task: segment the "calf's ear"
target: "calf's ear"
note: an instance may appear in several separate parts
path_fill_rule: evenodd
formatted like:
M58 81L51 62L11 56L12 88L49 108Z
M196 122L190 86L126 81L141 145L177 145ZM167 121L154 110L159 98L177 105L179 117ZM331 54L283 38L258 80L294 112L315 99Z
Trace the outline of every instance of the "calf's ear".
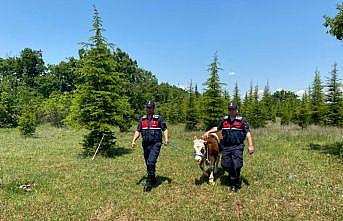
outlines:
M196 140L197 138L197 136L195 136L194 135L193 140Z

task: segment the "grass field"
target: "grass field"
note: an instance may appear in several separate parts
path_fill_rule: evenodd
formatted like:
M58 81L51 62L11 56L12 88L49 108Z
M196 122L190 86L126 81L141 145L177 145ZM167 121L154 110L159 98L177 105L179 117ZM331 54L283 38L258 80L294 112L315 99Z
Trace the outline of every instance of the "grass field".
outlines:
M22 137L16 129L0 129L0 220L199 220L203 219L212 220L343 220L343 129L311 127L303 131L293 126L288 127L272 126L252 131L256 152L254 157L250 158L245 149L245 163L242 174L245 181L238 193L230 193L226 175L221 170L215 186L204 183L200 185L195 184L201 175L200 170L193 160L192 151L192 135L201 135L201 132L183 132L182 126L170 126L171 142L184 150L180 152L173 147L163 147L157 166L158 186L149 193L142 192L145 175L145 167L141 147L133 151L128 147L133 133L119 133L117 156L113 158L98 157L93 161L89 158L81 158L81 141L83 132L69 129L58 129L46 125L40 127L33 138Z

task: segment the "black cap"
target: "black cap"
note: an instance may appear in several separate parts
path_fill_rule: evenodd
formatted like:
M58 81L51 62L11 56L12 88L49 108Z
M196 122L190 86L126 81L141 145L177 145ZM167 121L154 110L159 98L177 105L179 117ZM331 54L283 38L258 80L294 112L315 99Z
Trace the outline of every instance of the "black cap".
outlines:
M152 101L148 101L146 105L147 108L154 108L155 107L155 103Z
M238 105L232 102L228 104L228 109L234 109L234 110L238 109Z

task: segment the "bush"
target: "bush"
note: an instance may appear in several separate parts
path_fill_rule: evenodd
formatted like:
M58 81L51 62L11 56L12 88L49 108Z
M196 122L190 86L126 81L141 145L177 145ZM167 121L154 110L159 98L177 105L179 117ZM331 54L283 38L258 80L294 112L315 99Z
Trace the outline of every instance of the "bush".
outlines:
M43 107L43 117L46 122L48 122L53 126L58 127L62 127L66 118L69 113L70 108L71 104L71 96L68 94L52 94L49 99L44 102Z
M31 136L35 133L36 128L38 124L37 118L35 113L31 111L24 111L20 117L19 118L19 129L22 135Z

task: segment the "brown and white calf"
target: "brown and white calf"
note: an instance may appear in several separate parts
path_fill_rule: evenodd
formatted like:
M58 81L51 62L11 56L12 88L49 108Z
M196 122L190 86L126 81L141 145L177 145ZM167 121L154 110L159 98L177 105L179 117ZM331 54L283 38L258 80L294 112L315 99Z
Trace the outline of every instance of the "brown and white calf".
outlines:
M217 174L218 170L218 166L220 149L220 141L222 137L221 132L216 132L218 133L213 133L208 136L208 138L201 138L201 139L194 136L193 139L195 154L195 160L199 165L203 173L204 178L205 177L209 177L209 182L210 184L214 184L214 175ZM205 170L205 166L206 166L210 167L208 171Z

